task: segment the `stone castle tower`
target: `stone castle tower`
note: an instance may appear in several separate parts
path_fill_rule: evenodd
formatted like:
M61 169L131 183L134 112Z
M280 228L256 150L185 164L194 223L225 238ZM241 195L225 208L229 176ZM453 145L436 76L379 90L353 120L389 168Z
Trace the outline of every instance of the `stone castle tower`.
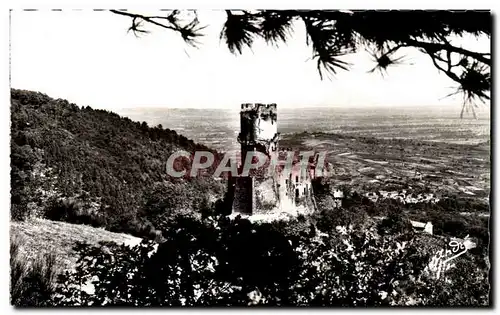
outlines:
M284 150L279 149L279 137L277 119L277 104L254 104L242 104L240 114L240 131L238 138L241 148L241 160L238 171L240 175L248 153L257 151L264 154L268 157L268 163L259 169L252 171L246 176L238 176L229 180L228 194L232 201L233 212L247 215L260 214L277 211L282 212L294 212L299 206L306 210L313 208L311 183L314 173L300 167L300 160L295 159L291 170L287 173L268 173L270 161L274 160L282 162L279 157L285 153L292 151L288 149Z

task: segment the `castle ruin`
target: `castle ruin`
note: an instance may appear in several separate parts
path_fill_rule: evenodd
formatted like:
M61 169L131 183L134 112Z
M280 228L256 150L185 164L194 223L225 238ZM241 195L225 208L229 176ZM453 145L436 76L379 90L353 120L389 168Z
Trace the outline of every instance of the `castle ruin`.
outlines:
M241 148L241 158L238 168L238 174L242 173L243 163L251 152L257 151L264 154L267 158L265 165L260 168L253 170L247 175L234 177L229 179L228 193L232 201L232 212L236 214L250 215L283 212L293 214L310 212L314 210L314 198L310 181L317 176L316 166L318 162L318 154L314 155L307 159L296 154L290 149L279 149L280 134L278 133L277 114L277 104L241 104L240 119L240 131L238 138ZM294 159L288 160L289 156Z

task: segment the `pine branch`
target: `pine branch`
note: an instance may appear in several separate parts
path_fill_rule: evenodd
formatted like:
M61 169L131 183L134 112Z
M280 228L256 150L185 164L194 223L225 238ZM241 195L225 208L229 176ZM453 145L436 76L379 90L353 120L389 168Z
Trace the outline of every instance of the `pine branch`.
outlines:
M468 100L476 96L482 99L489 99L487 93L490 87L490 78L488 70L491 66L491 53L481 53L452 45L447 38L452 35L461 36L466 33L476 35L484 34L491 36L491 14L486 11L399 11L395 10L377 11L299 10L225 10L227 18L220 35L225 41L231 52L241 54L244 46L251 48L256 36L262 36L269 45L287 41L293 30L293 20L300 19L304 22L307 35L306 44L312 46L312 58L317 60L318 75L323 79L324 73L335 74L338 69L348 70L350 65L337 57L356 52L360 48L376 45L377 49L372 55L377 65L371 71L377 70L385 71L390 66L403 63L403 57L393 57L394 53L404 47L417 49L428 55L436 68L444 73L451 79L460 84L459 91L465 93ZM131 30L135 33L148 33L141 28L141 22L147 23L178 32L187 43L194 45L196 37L200 36L197 17L185 25L181 25L178 20L179 10L173 10L168 16L149 16L116 10L110 12L132 18ZM452 54L458 54L460 61L452 63Z
M111 8L110 12L120 15L129 16L127 17L135 18L139 18L145 21L163 28L175 31L178 31L178 27L172 26L167 25L154 21L154 19L158 19L160 17L154 16L145 16L140 14L130 13L129 13L125 11L120 11L112 9Z
M136 32L147 33L147 31L138 29L141 20L142 21L158 26L162 28L178 32L186 43L192 46L196 46L198 43L195 38L203 36L203 34L199 32L205 28L205 26L199 26L199 22L196 16L191 22L184 25L180 24L177 16L180 12L178 10L174 10L167 16L149 16L112 9L109 11L115 14L126 16L132 18L132 26L128 29ZM162 23L156 20L168 21L168 24ZM138 18L139 22L136 22Z
M492 54L486 53L481 53L475 52L458 47L452 45L448 43L440 44L442 43L422 42L417 40L409 39L407 42L409 46L426 49L424 50L434 52L445 50L446 51L459 53L466 56L471 57L491 67L491 59L484 57Z

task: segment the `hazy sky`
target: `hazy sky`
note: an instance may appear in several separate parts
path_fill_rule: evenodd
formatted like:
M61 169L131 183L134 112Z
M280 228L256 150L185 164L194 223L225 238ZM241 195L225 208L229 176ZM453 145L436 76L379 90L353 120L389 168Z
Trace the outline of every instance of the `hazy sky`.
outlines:
M11 17L11 83L13 88L37 90L56 98L64 98L79 105L89 105L96 108L116 109L134 107L238 107L240 103L254 102L275 103L283 107L324 106L421 106L436 105L445 107L460 106L461 97L444 98L456 84L443 74L439 74L429 58L412 50L405 52L410 64L391 68L384 78L378 73L367 73L375 64L365 52L343 58L354 64L350 72L340 70L333 80L321 81L316 68L316 61L310 60L311 48L306 46L304 28L299 24L291 41L277 49L257 39L251 51L247 48L241 56L232 55L219 37L225 17L222 11L200 11L199 17L202 24L207 25L199 49L188 47L176 33L154 27L148 27L152 32L139 38L126 31L132 20L109 12L75 11L52 12L46 11L13 11ZM455 43L479 51L489 51L490 41L486 38L478 40L469 38Z

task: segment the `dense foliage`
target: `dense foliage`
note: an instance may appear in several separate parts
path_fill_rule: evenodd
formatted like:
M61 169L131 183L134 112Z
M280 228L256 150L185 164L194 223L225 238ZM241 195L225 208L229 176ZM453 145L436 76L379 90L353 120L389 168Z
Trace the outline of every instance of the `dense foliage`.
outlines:
M322 229L316 228L315 218L303 217L294 220L257 224L241 218L230 220L225 217L208 216L203 219L178 218L165 233L165 242L155 245L147 241L133 248L104 242L99 248L79 243L76 250L82 255L75 272L68 272L60 276L55 302L59 305L84 305L185 306L239 306L256 305L279 306L368 306L401 305L488 305L488 285L486 268L477 268L478 256L467 254L457 259L455 265L441 277L437 278L429 263L439 250L445 248L447 240L414 233L410 230L401 230L391 235L379 235L375 224L362 230L356 225L340 226L323 224ZM82 289L82 285L93 282L93 292Z
M320 222L334 220L339 225L366 222L367 217L376 218L385 218L381 224L389 223L391 231L398 223L402 224L409 219L422 222L433 222L433 234L441 236L463 238L468 235L477 239L478 245L473 251L480 251L487 255L489 251L490 236L489 227L489 216L478 216L489 213L489 207L481 201L468 199L458 199L453 196L444 196L437 202L403 203L397 200L379 198L376 203L355 191L350 191L348 187L343 187L344 197L341 210L335 211L332 193L332 183L324 180L312 181L319 210L321 211L314 215L319 217Z
M172 178L167 175L166 162L171 153L181 149L190 152L197 150L214 151L202 145L197 144L172 130L158 127L150 128L146 122L139 123L105 110L94 110L88 106L80 108L76 105L60 99L55 100L41 93L12 89L11 94L11 211L13 219L22 219L30 215L45 216L52 219L103 226L115 231L123 231L138 235L147 235L153 223L158 223L156 213L160 211L167 215L179 211L196 208L208 200L219 198L225 190L221 183L209 178ZM161 203L157 198L162 194L176 197L175 202ZM190 165L187 160L182 160L184 168L189 170Z

